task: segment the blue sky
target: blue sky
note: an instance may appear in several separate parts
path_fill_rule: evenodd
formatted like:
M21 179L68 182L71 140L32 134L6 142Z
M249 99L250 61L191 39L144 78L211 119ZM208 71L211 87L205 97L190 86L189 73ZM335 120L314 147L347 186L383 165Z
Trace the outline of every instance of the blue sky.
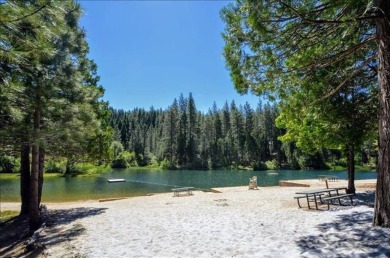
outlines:
M235 90L229 76L222 54L224 43L221 36L224 26L219 14L221 8L226 5L229 1L80 1L85 13L81 21L81 26L85 28L90 49L90 57L98 64L98 73L101 78L100 83L106 89L104 100L108 100L111 106L118 109L131 110L136 107L148 109L152 106L165 109L182 93L186 98L191 91L198 109L205 112L215 103L221 108L226 100L230 103L233 99L238 106L248 101L254 109L258 102L258 97L250 94L240 96Z

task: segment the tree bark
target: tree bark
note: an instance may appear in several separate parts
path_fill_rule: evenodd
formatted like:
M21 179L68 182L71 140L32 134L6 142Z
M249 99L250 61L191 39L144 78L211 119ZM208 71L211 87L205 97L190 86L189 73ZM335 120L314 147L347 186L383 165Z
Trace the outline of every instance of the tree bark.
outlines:
M347 155L348 169L348 184L347 193L355 193L356 191L355 184L355 160L354 145L352 144L350 145L348 145Z
M44 179L43 176L44 170L45 152L43 148L40 148L39 151L39 165L38 182L38 207L40 206L41 202L42 192Z
M30 146L26 138L23 137L21 144L21 155L20 180L20 184L21 204L21 208L20 215L28 214L29 203L30 173Z
M29 217L29 221L30 231L32 232L39 228L40 224L38 193L39 185L39 149L40 127L41 105L40 101L40 97L38 95L37 100L37 105L35 109L34 116L33 142L32 145L32 160L30 182L30 188Z
M381 17L376 19L376 23L378 47L378 61L379 63L378 72L380 107L379 136L379 149L378 172L374 213L373 224L375 226L390 227L390 1L386 0L375 0L373 1L375 9Z

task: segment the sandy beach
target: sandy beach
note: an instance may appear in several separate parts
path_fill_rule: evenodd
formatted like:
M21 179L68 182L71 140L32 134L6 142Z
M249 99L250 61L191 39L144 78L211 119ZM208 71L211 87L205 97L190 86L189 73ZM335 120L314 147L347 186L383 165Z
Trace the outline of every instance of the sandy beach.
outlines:
M390 229L372 227L374 188L358 188L358 194L354 200L355 206L331 206L331 210L309 210L305 208L299 209L293 197L297 191L307 190L307 187L261 187L257 190L248 190L248 187L218 188L219 193L196 191L190 196L173 197L173 193L166 193L106 202L93 201L70 203L47 204L50 214L49 222L39 233L39 240L45 247L43 255L51 257L390 257ZM2 209L17 209L19 204L11 203L2 203Z

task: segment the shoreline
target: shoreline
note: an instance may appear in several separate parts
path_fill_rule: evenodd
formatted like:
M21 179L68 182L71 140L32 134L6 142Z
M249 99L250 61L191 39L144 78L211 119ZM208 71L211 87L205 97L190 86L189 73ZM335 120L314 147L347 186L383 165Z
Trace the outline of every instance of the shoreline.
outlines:
M47 205L58 207L63 206L71 206L72 204L77 205L82 203L87 204L91 203L108 202L116 201L141 197L149 197L159 195L168 194L173 192L158 192L156 193L149 193L145 195L141 195L124 197L117 197L101 199L92 199L72 201L56 202L42 202L42 204ZM304 179L302 180L281 180L278 186L258 186L262 189L281 188L285 187L290 188L306 187L319 188L325 188L325 182L314 179ZM362 190L375 190L376 183L377 179L365 179L361 180L355 180L355 186L357 191ZM0 203L0 210L16 210L20 209L21 202L9 202L5 201ZM347 187L349 181L345 180L339 180L334 182L332 181L328 182L329 187ZM211 192L214 190L222 192L226 189L242 188L246 186L232 186L230 187L220 187L210 188ZM281 182L293 183L284 185ZM201 191L205 193L208 191ZM195 190L200 191L202 190Z

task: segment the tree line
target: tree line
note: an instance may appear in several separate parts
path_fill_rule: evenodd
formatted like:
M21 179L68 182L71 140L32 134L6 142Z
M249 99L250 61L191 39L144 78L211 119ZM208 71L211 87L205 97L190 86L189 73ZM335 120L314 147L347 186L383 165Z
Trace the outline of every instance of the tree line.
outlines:
M182 94L165 110L152 108L148 111L140 108L129 111L111 109L109 124L114 130L114 141L111 146L113 167L121 167L155 165L165 168L174 169L178 168L195 169L242 168L249 168L257 170L274 169L318 169L329 168L330 163L345 165L344 153L339 150L321 149L320 151L304 152L293 142L283 142L278 139L286 133L285 129L276 127L276 119L280 114L277 104L259 102L256 108L252 108L249 103L237 106L234 101L230 103L226 102L221 109L215 104L205 113L197 110L195 101L191 93L186 98ZM362 148L356 151L357 160L362 163L375 165L375 148L372 141L367 141Z

